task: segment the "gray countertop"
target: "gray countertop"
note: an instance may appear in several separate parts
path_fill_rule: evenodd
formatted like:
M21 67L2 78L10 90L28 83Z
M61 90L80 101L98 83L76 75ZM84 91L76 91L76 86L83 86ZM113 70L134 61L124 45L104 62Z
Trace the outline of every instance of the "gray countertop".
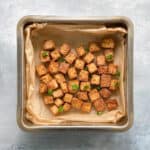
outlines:
M134 149L139 150L148 150L150 146L150 107L149 103L150 99L150 60L150 15L149 17L150 9L150 0L136 0L132 1L128 0L107 0L103 1L95 0L45 0L42 1L30 0L23 1L19 0L0 0L0 7L1 12L0 19L1 20L0 27L0 100L0 150L36 150L63 149L67 150L84 149L90 149L94 150L99 149L107 150L108 149L117 150L121 149L126 150ZM86 131L58 131L46 133L35 133L31 134L23 132L17 127L16 120L16 106L17 98L16 79L17 71L16 66L17 62L16 35L16 24L21 17L27 15L39 15L75 16L109 16L122 15L130 17L134 24L135 29L134 52L134 102L135 114L134 125L129 131L121 133Z

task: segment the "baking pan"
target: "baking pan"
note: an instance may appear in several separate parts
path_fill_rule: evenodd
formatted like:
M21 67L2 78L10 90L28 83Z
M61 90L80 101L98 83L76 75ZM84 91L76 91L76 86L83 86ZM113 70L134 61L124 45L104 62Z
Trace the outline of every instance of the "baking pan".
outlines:
M80 17L76 18L68 17L43 16L25 16L18 22L17 29L17 74L18 72L17 81L18 94L17 111L17 122L20 128L27 131L33 131L37 130L37 131L49 129L81 129L96 129L118 131L124 131L128 129L132 126L133 122L133 25L131 21L131 20L126 17L118 16L120 17ZM126 104L126 117L122 118L119 122L115 124L111 123L101 123L97 125L98 124L84 125L86 126L80 125L76 125L64 126L58 125L60 126L49 126L35 125L28 121L25 117L25 94L26 96L25 90L26 92L25 83L25 66L24 45L24 30L27 25L34 23L45 23L45 22L61 24L61 23L70 24L76 23L77 24L83 23L86 24L104 24L109 27L113 27L120 26L126 28L127 32L127 47L125 56L126 60L125 59L126 65L125 63L126 72L127 72L125 76L126 80L125 88Z

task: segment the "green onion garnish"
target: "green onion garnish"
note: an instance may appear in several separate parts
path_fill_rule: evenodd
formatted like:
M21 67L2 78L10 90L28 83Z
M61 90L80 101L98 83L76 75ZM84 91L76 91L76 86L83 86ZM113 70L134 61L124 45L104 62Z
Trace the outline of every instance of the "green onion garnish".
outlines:
M89 85L85 85L83 89L84 90L88 90L89 89Z
M72 85L72 90L79 90L79 85L75 84Z
M59 106L58 108L58 112L60 112L60 113L64 111L63 106Z
M120 71L118 69L115 75L115 76L120 77Z
M88 52L89 52L89 48L85 48L85 51Z
M106 55L106 60L108 61L112 61L113 57L113 55L111 53L110 55Z
M102 115L104 113L102 112L97 112L97 115Z
M58 60L58 62L64 62L66 60L62 57L61 56Z
M50 97L53 93L53 90L49 89L48 90L48 94Z
M45 51L42 53L43 58L44 57L45 57L49 55L49 52Z

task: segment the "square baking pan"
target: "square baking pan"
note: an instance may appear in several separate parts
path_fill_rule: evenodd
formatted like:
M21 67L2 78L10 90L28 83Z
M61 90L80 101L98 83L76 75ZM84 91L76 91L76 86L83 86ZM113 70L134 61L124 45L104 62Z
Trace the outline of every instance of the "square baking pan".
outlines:
M131 20L126 17L119 16L115 17L76 17L78 18L72 17L66 17L46 16L25 16L18 22L17 29L17 75L18 73L17 80L18 95L17 110L17 122L20 128L26 131L35 131L57 129L95 129L118 131L124 131L128 129L132 126L133 122L133 33L133 25L131 21ZM125 86L126 108L126 117L122 118L119 122L114 124L112 123L101 123L97 124L91 123L91 125L74 125L72 124L68 126L69 125L49 126L35 125L33 124L25 118L25 101L26 101L25 97L26 93L25 94L26 89L25 82L25 60L24 47L25 43L24 34L24 30L27 25L31 24L33 23L52 23L63 24L61 23L70 24L98 24L102 25L104 24L108 27L117 27L117 26L125 28L127 31L127 36L125 37L127 42L127 47L125 53L126 58L125 63L126 74L125 75L126 82Z

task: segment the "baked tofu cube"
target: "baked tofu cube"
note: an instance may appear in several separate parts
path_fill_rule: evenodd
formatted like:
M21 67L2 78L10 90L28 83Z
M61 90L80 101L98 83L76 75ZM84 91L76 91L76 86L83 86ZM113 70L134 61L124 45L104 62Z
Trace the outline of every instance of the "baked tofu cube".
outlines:
M76 67L72 67L68 69L68 75L70 79L73 79L77 77L77 72L75 68Z
M100 95L97 89L94 89L90 91L89 94L89 95L91 102L93 102L101 97L100 96Z
M57 98L54 103L55 103L55 105L59 107L60 106L63 104L63 100L62 100L59 98Z
M51 61L50 60L49 51L41 51L40 54L40 61L44 63L47 62Z
M89 76L89 72L84 70L81 70L79 73L79 80L82 81L88 81Z
M110 111L117 109L118 105L118 103L116 99L110 99L105 102L106 104L106 106L109 112Z
M96 85L100 85L100 75L94 74L93 73L91 80L91 84Z
M104 52L105 58L107 62L112 62L114 58L114 51L111 49L106 49Z
M40 94L47 92L47 85L44 83L40 83L39 88L39 93L42 93Z
M100 83L101 87L110 87L111 79L111 75L102 74L101 76L101 80Z
M85 51L85 50L83 46L78 47L80 48L76 48L76 51L79 57L83 56L83 54L84 56L86 52Z
M110 90L114 91L118 89L119 87L119 80L115 79L112 79L110 85Z
M94 55L93 54L89 52L89 53L86 54L84 58L84 61L87 63L89 63L93 61L94 59Z
M114 40L111 38L106 38L102 40L101 45L102 48L112 48L112 50L115 46Z
M66 74L67 73L69 68L69 64L64 62L62 62L61 64L60 62L59 71L60 72L64 74Z
M50 53L51 56L54 61L61 57L61 56L58 49L56 49Z
M52 78L50 75L51 74L47 74L45 75L41 77L40 76L40 81L41 81L46 84L53 79Z
M100 48L97 43L93 42L89 44L89 51L92 52L96 52L100 51Z
M83 102L82 106L81 107L81 111L87 113L89 113L90 112L92 107L91 103L87 102Z
M58 89L54 91L53 94L54 99L55 98L59 98L63 96L63 91L60 89Z
M53 104L54 102L53 97L51 96L44 96L44 103L47 104Z
M73 97L72 99L72 103L71 103L73 108L78 109L76 110L80 110L83 103L83 101L77 98Z
M52 61L51 61L48 67L49 72L52 74L54 74L58 72L59 70L59 66L58 62Z
M59 112L59 110L57 106L55 105L51 106L50 107L50 111L51 111L53 115L57 115Z
M68 112L71 108L71 104L65 103L63 106L63 108L64 112Z
M88 95L87 92L78 91L80 92L77 93L77 97L82 100L85 101L89 100L88 99Z
M66 82L62 82L61 84L60 82L60 86L64 93L67 93L68 91L68 87Z
M58 84L56 80L54 79L53 78L50 82L49 81L47 85L48 89L52 89L53 90L58 88Z
M66 93L63 99L65 102L70 103L71 103L73 96L72 94Z
M70 80L68 83L68 88L70 93L76 93L79 89L79 81L77 80Z
M111 91L110 90L106 88L102 88L100 91L100 95L104 98L109 98L111 95Z
M60 53L64 56L66 56L68 54L71 49L70 45L66 43L65 43L61 45L60 49Z
M80 90L83 91L90 91L91 87L90 82L81 82L80 86Z
M78 58L75 62L75 67L78 69L83 69L85 64L85 62L83 60L79 59Z
M96 109L97 112L104 112L106 108L106 106L103 100L101 99L97 99L99 100L95 100L93 104L95 109Z
M103 66L99 66L98 71L99 74L107 74L108 72L108 66L106 65L101 65Z
M87 65L88 69L89 72L92 73L96 72L97 70L97 68L95 64L93 63L91 63Z
M97 66L104 65L106 64L105 56L104 55L100 55L96 57L96 60Z
M51 50L55 49L55 42L52 40L48 40L44 42L43 49L46 50Z
M76 55L74 52L70 52L65 58L66 61L70 64L72 64L75 60L77 56Z
M109 64L108 69L108 73L113 75L117 74L118 70L118 66L114 64Z
M59 73L54 76L56 80L59 84L66 81L64 75L60 73Z
M45 75L47 72L47 68L42 64L38 65L36 67L37 74L40 76Z

